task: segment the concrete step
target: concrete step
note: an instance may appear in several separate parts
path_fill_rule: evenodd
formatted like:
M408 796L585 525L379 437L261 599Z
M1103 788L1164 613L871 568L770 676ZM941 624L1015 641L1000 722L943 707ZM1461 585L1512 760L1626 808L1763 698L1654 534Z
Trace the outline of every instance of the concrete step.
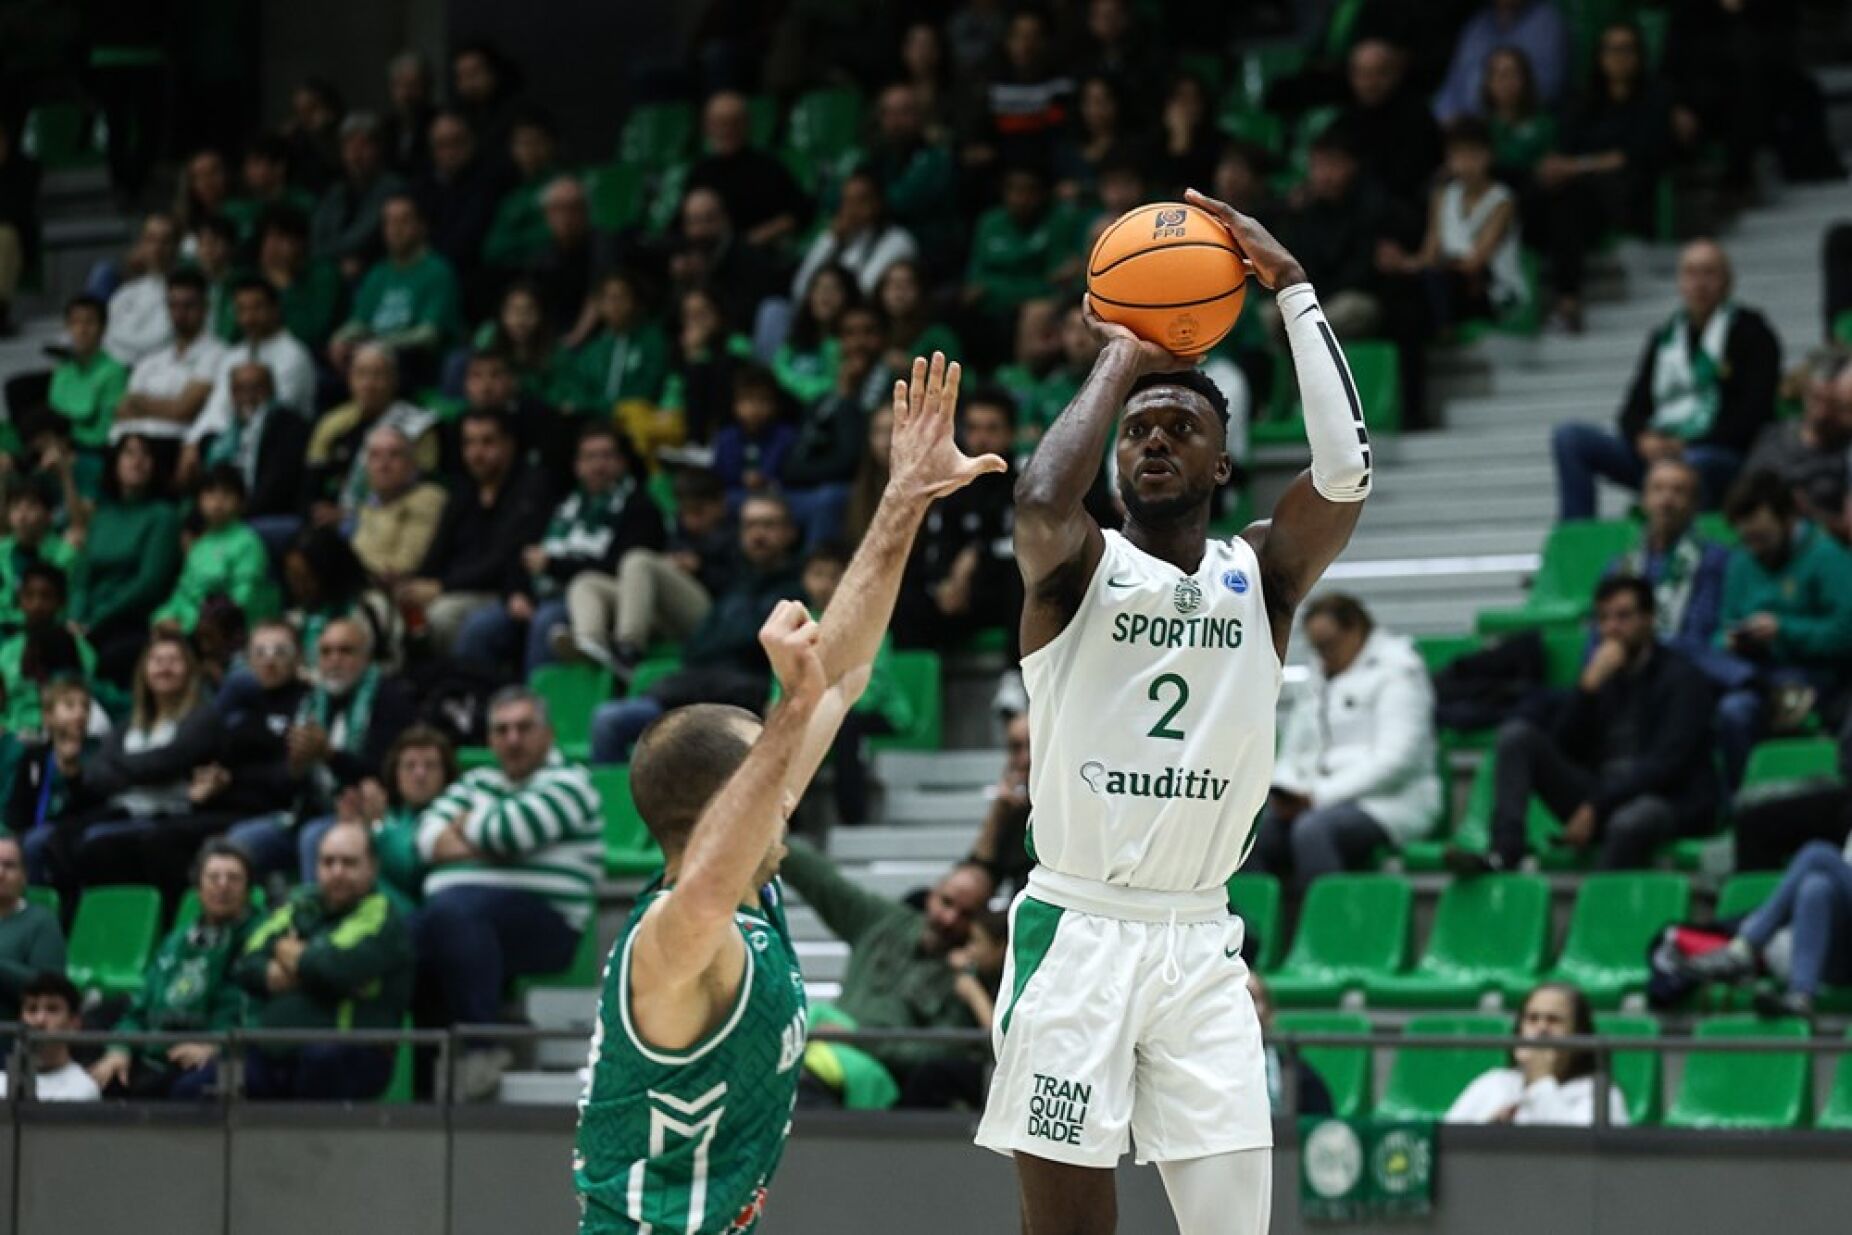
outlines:
M977 822L953 824L917 823L905 825L868 824L856 827L839 827L832 829L829 838L829 853L840 862L873 860L959 858L968 851L976 832Z
M1468 524L1457 526L1434 525L1424 528L1388 529L1381 536L1359 532L1340 561L1352 563L1391 560L1498 556L1535 553L1547 528L1540 526L1482 526ZM1420 573L1417 567L1395 573Z
M575 1071L512 1071L503 1075L497 1097L498 1102L513 1105L548 1106L573 1106L579 1101L584 1089L584 1079ZM583 1056L579 1064L583 1067Z
M1535 571L1537 555L1533 553L1492 559L1506 568L1489 570L1460 569L1466 564L1440 559L1394 575L1371 572L1365 564L1340 562L1325 574L1324 581L1345 591L1367 595L1373 599L1437 599L1475 595L1483 592L1522 589Z
M991 751L951 751L929 752L887 751L875 755L874 774L889 790L948 791L967 791L994 784L1001 768L996 753Z
M982 789L927 793L890 789L884 796L880 809L880 822L896 824L916 822L941 822L951 820L969 820L973 828L980 822L988 803ZM993 764L992 781L998 768Z
M849 946L834 940L798 940L793 938L801 970L807 979L840 981L846 972L849 956Z

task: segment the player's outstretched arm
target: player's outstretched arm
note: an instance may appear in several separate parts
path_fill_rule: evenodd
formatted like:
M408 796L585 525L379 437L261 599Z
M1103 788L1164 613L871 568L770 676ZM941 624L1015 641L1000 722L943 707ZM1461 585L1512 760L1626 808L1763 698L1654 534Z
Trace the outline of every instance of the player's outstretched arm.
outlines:
M1199 358L1178 356L1097 315L1089 298L1083 298L1083 317L1103 346L1085 382L1044 436L1015 487L1014 547L1026 590L1023 620L1023 652L1033 652L1054 638L1069 620L1105 549L1101 530L1082 504L1096 476L1119 413L1133 384L1145 374L1190 369Z
M997 456L966 457L955 442L954 417L962 370L936 351L930 359L915 358L910 379L894 382L890 478L868 530L822 620L820 654L829 682L872 664L890 622L903 574L918 530L930 505L982 475L1007 471L1007 464ZM851 703L861 691L846 692Z
M1191 189L1185 199L1219 219L1232 235L1257 280L1276 291L1297 374L1312 457L1310 472L1300 476L1277 502L1271 520L1255 524L1243 533L1258 552L1278 638L1282 628L1288 629L1295 608L1348 543L1371 487L1371 454L1361 404L1346 361L1301 264L1257 221Z

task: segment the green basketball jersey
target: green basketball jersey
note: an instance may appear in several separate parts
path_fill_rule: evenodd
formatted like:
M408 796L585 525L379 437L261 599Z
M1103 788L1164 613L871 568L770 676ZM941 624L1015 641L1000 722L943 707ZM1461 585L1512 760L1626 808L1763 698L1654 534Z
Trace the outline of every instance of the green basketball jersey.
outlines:
M630 1021L629 968L638 922L662 890L647 891L617 941L605 971L598 1020L591 1043L588 1085L581 1104L573 1173L582 1204L581 1235L696 1235L748 1233L757 1225L770 1177L778 1164L789 1128L806 1036L806 1004L801 973L782 910L780 885L774 881L761 892L762 912L741 908L734 917L746 946L746 967L736 1003L723 1023L710 1035L684 1051L663 1051L643 1043Z

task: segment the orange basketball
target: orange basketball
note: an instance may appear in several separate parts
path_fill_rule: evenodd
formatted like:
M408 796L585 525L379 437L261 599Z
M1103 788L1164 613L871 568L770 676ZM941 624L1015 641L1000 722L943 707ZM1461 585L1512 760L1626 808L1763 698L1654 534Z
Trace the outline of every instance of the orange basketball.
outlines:
M1241 256L1227 230L1210 215L1186 203L1162 202L1136 207L1106 228L1095 244L1088 263L1088 289L1099 317L1124 325L1136 334L1183 357L1202 353L1218 343L1236 323L1246 298L1246 273Z

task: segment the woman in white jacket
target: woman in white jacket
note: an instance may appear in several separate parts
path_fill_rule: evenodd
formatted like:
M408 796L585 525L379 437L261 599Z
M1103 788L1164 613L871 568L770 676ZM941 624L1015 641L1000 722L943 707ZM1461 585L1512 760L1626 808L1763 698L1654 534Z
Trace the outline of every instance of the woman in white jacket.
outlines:
M1442 1122L1470 1124L1593 1125L1595 1108L1594 1053L1541 1046L1519 1046L1512 1051L1512 1067L1492 1069L1473 1080L1449 1109ZM1535 987L1526 998L1517 1018L1515 1033L1530 1039L1594 1034L1592 1010L1584 993L1573 984L1550 982ZM1609 1124L1622 1125L1629 1123L1625 1099L1618 1086L1609 1086Z
M1432 686L1423 661L1410 640L1377 630L1367 610L1353 597L1332 592L1313 601L1305 609L1304 631L1316 655L1309 694L1287 718L1272 789L1249 868L1295 877L1301 888L1323 874L1367 866L1377 846L1399 846L1428 833L1440 816L1442 788L1436 769Z

